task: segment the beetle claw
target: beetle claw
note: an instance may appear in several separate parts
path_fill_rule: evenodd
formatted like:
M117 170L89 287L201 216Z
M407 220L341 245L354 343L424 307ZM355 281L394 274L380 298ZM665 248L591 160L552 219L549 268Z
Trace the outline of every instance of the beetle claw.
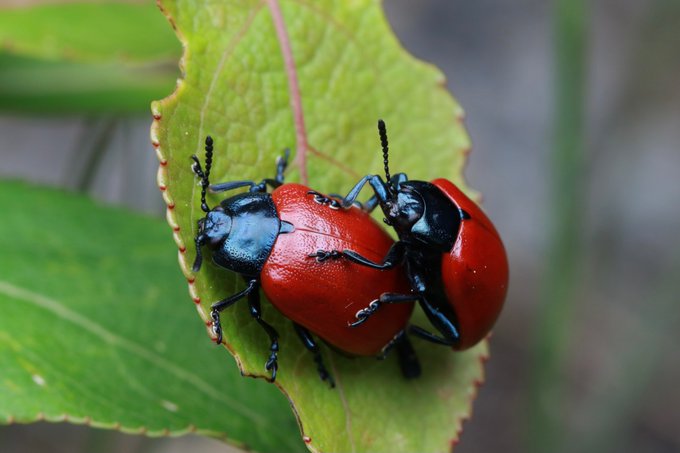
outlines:
M271 382L274 382L276 378L278 368L278 364L277 355L276 351L272 351L265 365L265 369L268 371L271 371Z
M376 312L381 305L379 298L375 300L371 301L367 307L360 310L354 315L358 320L348 325L351 327L356 327L362 324L372 315Z
M320 263L329 259L338 259L342 257L342 252L335 250L328 251L322 250L317 250L317 252L308 255L308 257L316 258L316 261Z
M211 312L212 324L212 331L215 337L216 344L222 344L223 337L220 320L219 313L216 309Z
M315 191L308 191L307 193L314 196L314 201L319 204L324 205L328 205L329 208L335 210L339 210L342 206L341 202L334 198L325 195Z

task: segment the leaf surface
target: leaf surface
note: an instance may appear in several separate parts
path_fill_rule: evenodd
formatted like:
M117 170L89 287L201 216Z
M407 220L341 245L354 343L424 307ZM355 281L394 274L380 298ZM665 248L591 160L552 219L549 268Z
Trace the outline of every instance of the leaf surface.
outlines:
M295 158L287 180L307 182L312 188L328 193L345 193L363 174L383 172L375 124L382 117L389 127L392 172L406 171L413 180L447 177L467 190L460 174L470 142L461 123L463 111L443 88L444 78L438 70L409 56L398 43L387 24L379 2L364 0L348 1L243 1L211 2L181 0L160 2L184 45L183 78L174 94L152 105L155 120L151 135L161 163L158 179L168 207L168 219L179 249L179 260L203 320L208 321L209 305L243 288L236 276L207 262L196 276L191 271L197 220L201 217L199 188L190 167L191 154L203 155L203 140L208 133L216 139L212 182L272 177L276 158L284 147L293 147ZM282 333L278 385L291 401L311 451L421 451L447 451L457 439L463 419L469 416L477 385L483 380L483 361L487 353L486 341L463 354L420 342L416 344L423 366L423 377L411 382L401 378L394 355L383 362L371 358L349 359L324 348L324 355L338 386L333 390L319 380L310 354L300 345L289 323L267 304L262 315ZM221 317L228 349L234 354L245 374L267 377L263 367L268 354L268 341L263 331L251 319L245 302L225 310ZM211 195L210 206L220 199Z
M0 223L0 391L0 423L30 423L38 420L65 421L150 435L179 435L192 432L216 437L264 451L299 450L303 448L286 400L267 383L241 378L233 360L204 338L202 327L193 323L192 304L185 299L186 288L176 268L164 222L94 203L83 197L15 182L0 182L0 203L3 207L3 219Z

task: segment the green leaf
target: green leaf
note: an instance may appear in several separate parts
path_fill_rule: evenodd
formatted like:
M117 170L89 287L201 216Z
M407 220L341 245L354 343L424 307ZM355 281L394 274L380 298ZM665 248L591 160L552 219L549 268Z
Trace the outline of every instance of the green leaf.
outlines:
M466 188L460 174L470 142L461 124L463 111L443 88L444 78L438 70L409 56L399 45L388 26L379 2L366 0L305 2L266 0L219 2L183 0L160 2L186 48L183 63L184 76L174 95L152 105L155 119L151 135L161 163L158 180L169 208L167 216L180 251L180 264L189 282L192 297L200 303L202 320L208 320L209 305L242 287L235 275L207 263L196 276L191 271L196 223L201 215L198 186L190 168L190 155L201 155L206 134L214 136L216 153L211 180L217 182L240 179L260 180L272 174L275 160L285 146L295 148L295 159L287 180L299 180L324 193L345 192L364 174L383 172L376 127L377 118L384 118L388 124L393 171L407 171L412 179L448 178ZM289 324L268 304L262 316L282 333L278 386L291 399L311 451L445 451L457 440L462 421L469 416L477 385L483 378L483 360L488 352L486 342L462 354L419 341L416 346L423 365L423 377L409 382L400 377L395 357L380 362L372 358L347 359L325 348L323 353L338 386L333 390L319 380L312 358L299 343ZM237 304L221 314L228 349L236 356L244 374L268 377L263 367L268 354L268 338L248 314L247 304ZM211 195L211 205L220 198Z
M168 65L107 62L84 63L61 61L49 61L5 54L0 54L0 109L22 112L59 113L69 112L76 113L85 112L139 112L148 109L148 103L155 98L163 95L175 85L176 77L176 70Z
M180 48L171 30L159 15L153 2L120 2L104 1L89 3L85 2L41 5L19 8L0 7L0 48L8 52L44 59L86 61L153 62L174 59L179 55Z
M175 62L179 56L181 47L155 5L151 2L134 3L122 2L98 2L94 3L70 3L55 5L42 5L20 8L0 8L0 110L47 113L118 112L140 112L146 109L150 101L164 95L174 86L177 75Z
M30 423L38 420L67 421L155 436L193 432L244 443L262 451L298 450L302 448L287 402L268 384L241 378L233 361L207 340L203 328L192 321L194 308L184 295L186 289L178 273L163 222L100 205L79 196L12 182L0 182L0 205L4 208L0 229L0 359L0 423Z

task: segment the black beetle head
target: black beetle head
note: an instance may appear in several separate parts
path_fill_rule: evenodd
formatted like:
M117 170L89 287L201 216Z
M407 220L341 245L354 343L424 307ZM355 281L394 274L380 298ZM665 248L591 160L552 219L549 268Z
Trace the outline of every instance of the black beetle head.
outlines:
M424 212L424 202L421 196L409 186L401 184L401 181L406 178L404 174L397 174L391 177L389 169L389 149L385 122L382 120L378 120L378 127L382 150L386 183L385 188L387 198L386 201L381 203L381 207L386 217L384 222L395 228L400 237L404 234L410 233L411 228L422 216Z
M202 246L207 245L211 251L217 250L230 234L232 225L231 217L227 214L221 206L217 206L206 214L206 216L198 221L198 231L195 239L196 245L196 258L193 267L194 273L201 269L202 258L201 250Z
M394 194L382 207L383 211L386 216L386 223L394 227L399 235L410 232L412 226L421 218L424 213L425 207L422 197L408 185L400 185L398 188L394 186Z

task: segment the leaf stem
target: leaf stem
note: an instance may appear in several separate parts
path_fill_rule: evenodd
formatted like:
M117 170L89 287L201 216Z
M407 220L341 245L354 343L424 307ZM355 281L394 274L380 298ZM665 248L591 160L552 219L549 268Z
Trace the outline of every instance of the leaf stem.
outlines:
M537 319L537 331L529 406L529 450L533 452L556 452L561 443L560 433L564 410L564 387L562 372L570 339L574 335L573 310L580 278L579 272L582 254L581 242L584 195L583 173L585 165L584 122L585 108L588 7L585 0L556 0L554 4L555 88L554 145L552 162L553 192L551 220L552 228L543 283L542 302Z

